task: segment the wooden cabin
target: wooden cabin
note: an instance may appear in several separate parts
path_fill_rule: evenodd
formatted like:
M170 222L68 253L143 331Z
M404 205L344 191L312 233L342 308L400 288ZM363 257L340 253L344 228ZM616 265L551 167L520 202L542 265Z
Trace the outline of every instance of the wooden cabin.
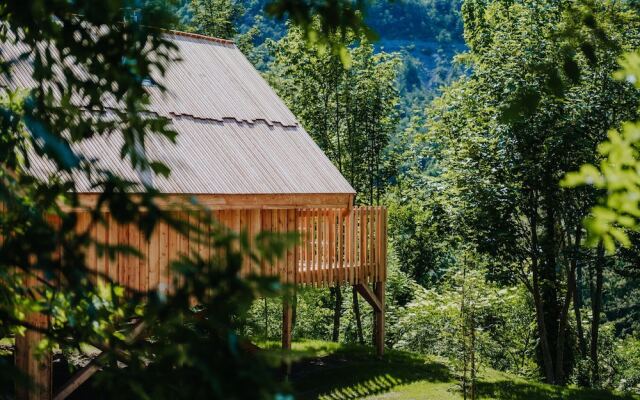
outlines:
M162 82L168 90L163 94L151 83L147 86L152 96L151 109L159 115L169 118L178 135L176 144L157 137L149 137L146 149L148 158L162 161L172 169L168 179L134 170L120 159L119 151L122 139L117 135L83 141L77 148L79 153L127 179L152 186L168 196L166 205L182 219L193 215L178 206L194 200L210 211L216 220L236 231L245 230L252 235L264 230L277 232L298 231L301 241L283 257L272 265L247 261L242 270L278 276L282 282L299 285L328 286L339 284L354 285L375 311L375 344L378 354L382 354L384 341L384 296L386 273L386 210L380 207L354 207L354 190L300 124L282 101L232 42L203 36L169 31L167 35L177 46L183 61L171 65ZM87 263L126 287L146 290L171 281L168 263L184 252L209 250L193 238L182 236L164 224L157 227L149 241L135 227L117 225L107 214L107 224L94 226L93 233L98 240L113 244L128 244L140 249L144 257L120 256L113 260L89 250ZM31 349L39 337L33 331L17 340L16 362L48 389L28 398L50 399L51 367L33 362ZM83 205L92 206L98 197L84 177L75 177ZM291 308L285 301L283 309L282 343L284 348L291 348ZM34 171L44 179L57 172L47 160L37 159L33 166ZM18 86L29 87L29 73L16 74ZM80 212L78 229L86 228L90 220L89 214ZM30 67L26 61L20 61L15 68L26 70ZM6 55L13 49L3 44ZM55 398L62 399L68 394L58 393Z

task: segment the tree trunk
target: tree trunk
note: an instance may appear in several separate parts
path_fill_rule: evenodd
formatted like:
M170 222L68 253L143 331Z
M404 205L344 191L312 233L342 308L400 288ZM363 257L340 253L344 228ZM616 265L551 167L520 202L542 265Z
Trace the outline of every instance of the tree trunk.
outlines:
M538 288L534 288L534 303L536 311L536 319L538 334L540 341L540 348L542 355L542 365L545 375L546 382L553 384L555 381L554 368L549 345L546 325L545 323L543 303L541 301ZM536 287L539 285L535 284Z
M297 317L297 293L294 293L292 297L292 332L295 328Z
M542 360L542 368L544 372L546 381L549 383L554 383L554 369L548 340L547 327L545 321L545 313L544 304L541 298L541 293L539 271L538 250L539 244L537 231L538 229L538 210L535 192L530 194L531 200L530 228L531 240L531 260L532 282L532 294L535 306L537 331L540 343L540 349Z
M594 386L598 386L600 381L598 355L598 340L600 320L600 315L602 306L603 272L605 259L604 258L604 248L602 243L600 243L597 250L597 255L595 265L595 288L592 283L592 303L591 301L592 309L591 338L590 349L590 354L592 370L592 383Z
M540 248L542 252L542 257L539 263L539 276L540 298L543 309L544 321L546 329L549 352L556 350L560 336L564 336L567 332L560 332L560 317L561 309L558 299L557 254L558 250L557 219L556 210L558 202L556 191L557 183L550 171L546 171L544 180L546 190L543 195L544 217L543 222L544 234L540 239ZM557 376L564 376L563 365L552 365L550 370L554 371L551 383L557 384Z
M341 319L342 297L341 289L340 285L336 285L336 286L332 288L333 293L335 298L334 309L333 325L332 342L339 342L340 323Z
M461 334L463 366L462 383L463 399L467 400L467 394L468 386L467 381L468 355L468 351L466 330L468 321L467 322L466 307L466 260L463 266L463 279L461 289L460 317L461 325Z
M560 313L557 336L556 351L556 374L555 379L558 384L565 384L564 363L565 338L567 333L567 328L570 305L573 298L573 290L576 286L575 281L575 272L577 264L578 252L578 247L580 246L582 229L580 223L576 229L575 242L572 248L572 255L570 264L566 271L567 275L567 283L566 292Z
M356 330L358 341L360 345L365 345L364 338L362 327L361 316L360 312L358 294L356 288L352 286L353 309L356 325Z
M264 299L264 327L265 331L264 332L265 340L269 340L268 325L268 304L266 296Z
M582 324L581 310L582 304L581 286L582 276L582 268L580 263L578 262L576 269L576 276L574 280L573 297L574 295L574 311L576 322L576 332L578 340L579 348L580 353L582 357L587 357L587 350L586 341L584 336L584 332Z

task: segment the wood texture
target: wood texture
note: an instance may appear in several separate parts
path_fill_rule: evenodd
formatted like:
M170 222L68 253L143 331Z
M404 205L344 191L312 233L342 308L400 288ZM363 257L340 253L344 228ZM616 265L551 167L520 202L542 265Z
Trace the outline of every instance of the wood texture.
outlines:
M383 310L384 307L380 299L376 293L372 290L371 290L367 284L356 284L354 286L360 295L371 305L375 312L379 312Z
M164 195L156 200L159 207L163 209L181 211L187 209L193 209L194 202L204 208L213 210L228 209L295 209L320 207L350 210L353 195L349 194L320 193L314 194L303 193L299 194L202 194L184 195L170 194ZM70 208L64 204L59 204L63 210L83 212L88 209L95 209L99 196L95 193L81 193L79 197L80 206L76 208Z
M27 322L37 329L27 329L23 335L17 334L15 338L15 350L14 354L16 367L26 375L30 377L31 381L26 387L17 382L16 385L16 400L50 400L52 395L52 357L49 351L39 352L36 350L38 345L45 335L39 330L49 328L49 319L46 315L35 313L27 316ZM33 275L25 278L26 285L36 285L36 279Z
M285 350L291 350L292 334L292 308L290 303L287 299L283 300L282 329L282 348Z
M218 227L237 232L244 232L248 238L249 248L241 249L237 241L232 247L245 253L241 273L244 277L251 273L277 277L284 283L317 286L330 286L338 284L363 284L386 281L387 236L386 210L381 207L357 207L349 210L328 208L274 209L226 209L220 210L175 212L174 217L188 223L192 229L188 235L183 235L165 223L158 223L149 238L134 225L119 225L109 214L105 214L105 223L93 223L88 213L78 213L78 232L88 230L98 243L110 245L128 245L138 250L142 254L119 254L113 259L91 247L85 251L87 264L96 271L96 275L103 274L125 287L139 291L155 290L161 283L165 289L172 285L173 279L169 264L185 254L196 254L206 260L216 257L217 262L223 259L220 249L216 250L211 235ZM258 254L258 245L254 238L259 232L283 233L293 231L299 232L300 241L277 259L254 261L248 253Z
M385 328L385 310L384 306L385 302L385 282L376 282L374 286L375 295L380 303L381 305L380 310L374 310L374 346L376 349L376 353L378 357L383 356L384 352Z
M384 306L387 248L387 213L383 207L360 207L344 209L326 208L289 208L273 209L264 207L245 209L216 209L209 211L175 211L174 217L191 225L192 229L188 234L182 234L165 223L158 224L148 238L134 225L120 225L106 212L103 223L93 223L88 213L78 213L78 232L89 231L97 243L112 245L128 245L137 249L141 254L119 254L112 258L107 254L100 254L94 246L85 251L87 266L129 289L139 291L156 290L161 284L170 290L174 281L168 264L191 252L205 259L216 257L222 260L223 254L212 247L210 233L220 228L237 232L244 231L250 238L248 251L255 252L257 245L253 237L260 232L283 233L293 231L300 232L300 243L289 248L280 258L257 262L246 256L240 274L258 273L278 277L283 283L319 286L328 286L347 283L356 286L359 292L374 308L374 342L377 354L382 355L384 350ZM18 399L51 399L51 354L39 359L34 358L34 348L43 336L35 331L27 331L26 335L16 337L16 364L35 379L39 386L33 393L18 390ZM283 304L283 348L291 348L291 305L285 300ZM37 315L32 317L34 323L46 327L48 322ZM366 284L375 283L373 292ZM206 218L211 211L213 220ZM236 243L234 250L240 249Z

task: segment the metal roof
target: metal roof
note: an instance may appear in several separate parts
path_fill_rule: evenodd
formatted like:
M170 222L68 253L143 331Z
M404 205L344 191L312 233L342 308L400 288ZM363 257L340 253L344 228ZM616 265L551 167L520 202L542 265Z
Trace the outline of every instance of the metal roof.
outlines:
M231 41L172 31L165 34L178 46L182 61L171 63L161 83L168 89L163 94L153 86L149 88L152 97L151 110L170 119L178 135L175 145L156 135L147 135L146 150L149 159L163 161L172 170L169 178L153 177L151 184L161 192L175 194L228 194L355 193L351 186L297 121L295 117L273 90ZM98 165L132 181L142 182L141 174L120 159L121 136L115 134L107 137L93 137L75 145L76 151L87 159L95 159ZM9 86L32 87L29 64L22 61L14 64L14 80ZM32 169L37 176L46 179L57 172L50 161L34 158ZM26 48L2 43L0 49L4 61L23 52ZM77 191L92 192L91 186L85 177L76 176Z

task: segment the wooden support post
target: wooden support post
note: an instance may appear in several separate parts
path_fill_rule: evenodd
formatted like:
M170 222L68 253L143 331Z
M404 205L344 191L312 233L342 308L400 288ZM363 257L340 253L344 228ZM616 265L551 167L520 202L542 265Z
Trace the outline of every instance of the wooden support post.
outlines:
M291 350L292 334L292 309L290 301L287 299L283 300L282 329L282 346L283 350Z
M35 330L27 329L24 335L16 335L15 344L15 365L23 373L29 377L29 381L26 386L16 383L16 399L21 400L50 400L52 396L52 360L51 353L47 352L41 355L41 357L36 357L36 349L40 341L44 338L44 334ZM49 326L48 316L41 314L34 314L28 317L28 322L36 327L45 329Z
M282 331L282 349L286 351L291 350L292 338L292 307L289 299L285 298L283 301L283 308ZM291 372L291 361L289 356L285 355L282 362L281 368L282 376L286 379L288 378Z
M383 356L384 352L385 326L385 282L376 282L374 285L374 292L380 304L379 308L374 310L374 345L376 349L376 353L378 357Z
M384 314L385 310L384 304L385 300L385 282L375 282L373 291L365 284L358 284L354 286L358 292L371 306L374 312L373 342L376 350L376 354L380 357L384 354L385 318Z

